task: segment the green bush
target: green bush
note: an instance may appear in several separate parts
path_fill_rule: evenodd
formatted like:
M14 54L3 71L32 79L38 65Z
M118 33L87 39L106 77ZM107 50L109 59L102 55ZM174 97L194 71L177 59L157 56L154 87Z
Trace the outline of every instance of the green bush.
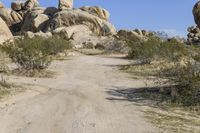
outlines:
M147 40L143 41L129 41L129 42L128 46L130 47L129 53L129 57L134 59L138 59L143 63L150 63L155 60L163 60L173 61L173 62L178 60L182 58L183 57L188 55L188 51L185 45L176 41L176 40L163 41L156 37L151 37Z
M48 39L37 37L33 38L28 38L18 39L13 42L9 43L5 43L2 47L1 45L2 50L6 52L15 64L16 63L21 68L28 70L32 70L37 69L39 70L47 68L50 64L52 60L50 55L60 53L58 52L62 52L66 49L70 48L70 44L69 42L64 40L57 37L48 38Z

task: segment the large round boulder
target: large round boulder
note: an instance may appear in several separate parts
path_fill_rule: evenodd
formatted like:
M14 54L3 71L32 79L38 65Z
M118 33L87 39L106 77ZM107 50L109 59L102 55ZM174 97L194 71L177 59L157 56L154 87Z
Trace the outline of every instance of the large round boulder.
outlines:
M75 9L73 10L67 10L61 11L55 14L51 20L48 27L49 30L54 30L60 27L67 27L75 25L86 25L94 34L103 36L106 35L112 35L116 34L116 30L114 26L110 23L109 22L98 17L87 12L85 12L79 9Z
M8 40L13 38L13 36L7 25L1 17L0 18L0 44L7 40Z

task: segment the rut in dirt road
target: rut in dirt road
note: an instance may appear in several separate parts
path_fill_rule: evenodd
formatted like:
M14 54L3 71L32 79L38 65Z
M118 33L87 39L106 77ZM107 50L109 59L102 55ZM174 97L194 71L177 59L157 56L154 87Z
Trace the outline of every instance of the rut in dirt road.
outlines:
M144 85L143 81L131 79L128 74L123 73L119 71L116 65L122 65L131 63L127 60L119 58L89 56L77 56L61 61L56 61L51 65L50 70L57 72L55 78L30 78L10 76L10 81L20 85L31 85L32 91L37 90L38 87L43 88L47 88L48 91L42 92L37 95L31 96L25 99L17 101L13 104L0 109L0 133L134 133L143 133L156 132L153 126L145 120L141 111L142 106L137 106L127 101L119 100L117 101L109 100L118 96L107 93L110 89L143 87Z

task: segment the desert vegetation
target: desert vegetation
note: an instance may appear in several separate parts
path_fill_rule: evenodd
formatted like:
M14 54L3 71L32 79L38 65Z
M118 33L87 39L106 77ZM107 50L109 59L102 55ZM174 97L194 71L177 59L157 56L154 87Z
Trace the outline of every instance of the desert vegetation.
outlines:
M36 73L40 73L47 68L51 64L53 57L54 56L65 51L66 50L71 48L71 44L67 41L58 37L59 36L53 36L53 37L46 39L47 38L38 37L30 38L26 37L14 40L13 42L9 42L3 43L5 44L1 46L1 50L7 54L10 58L18 67L18 69L21 73L28 74L28 76L32 76Z
M156 92L166 98L171 103L175 103L179 105L188 106L199 106L200 102L200 89L199 91L200 83L200 77L199 58L200 56L198 47L190 46L180 42L174 39L163 40L156 36L151 36L146 40L140 40L137 38L132 37L128 38L124 38L123 35L120 39L124 40L129 48L128 57L132 59L137 60L137 63L129 66L123 66L123 68L121 69L131 72L148 76L155 76L159 79L167 79L168 82L164 83L167 85L172 84L163 90Z

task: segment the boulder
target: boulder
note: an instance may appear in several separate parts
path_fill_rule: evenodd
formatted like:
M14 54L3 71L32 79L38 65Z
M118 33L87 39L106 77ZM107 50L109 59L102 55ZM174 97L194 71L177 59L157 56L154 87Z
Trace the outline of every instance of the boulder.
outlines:
M33 33L34 32L44 31L49 20L49 17L47 15L43 14L38 14L33 20L31 30L32 28Z
M60 27L68 27L74 25L86 25L94 34L99 35L107 36L108 35L112 35L116 34L116 30L114 26L110 23L109 22L87 12L85 12L79 9L75 9L73 10L67 10L61 11L55 14L51 20L48 27L48 30L54 30Z
M34 8L30 10L24 15L24 19L21 29L22 32L31 31L36 32L43 29L39 29L39 27L35 26L37 27L36 29L38 30L35 30L35 27L33 27L35 19L37 19L41 18L41 16L37 18L37 17L39 14L43 14L45 10L46 9L39 7L35 7L37 8ZM44 21L42 20L42 22L46 22Z
M20 2L12 2L11 5L11 9L15 11L19 11L22 10L22 3Z
M51 32L55 35L56 35L60 36L65 39L69 40L70 39L77 40L75 39L80 39L81 37L80 35L80 38L73 38L75 35L76 34L82 33L84 35L89 35L93 33L91 31L87 26L83 25L73 25L75 26L66 27L62 27L58 28Z
M0 29L0 44L7 40L14 38L13 37L13 36L7 25L1 17L0 18L0 26L1 24Z
M193 10L193 14L195 22L197 25L199 29L200 27L200 1L199 1L194 5Z
M2 4L0 1L0 8L4 8L3 2Z
M10 9L4 8L0 8L0 16L6 23L9 27L22 22L23 19L21 15L15 11L14 11Z
M86 6L79 8L83 11L85 11L89 13L99 17L100 18L105 20L109 20L110 14L107 10L97 6L89 7L90 6Z
M26 32L25 31L25 36L29 38L40 37L44 38L48 38L52 37L52 33L50 32L45 33L40 31L41 32L34 33L30 31Z
M51 17L56 13L59 11L56 7L49 7L44 10L44 14L49 15L47 16Z
M58 6L59 10L72 9L73 7L73 0L59 0L59 5Z
M38 0L27 0L24 4L23 8L24 10L28 10L32 9L36 7L39 7L39 3Z

